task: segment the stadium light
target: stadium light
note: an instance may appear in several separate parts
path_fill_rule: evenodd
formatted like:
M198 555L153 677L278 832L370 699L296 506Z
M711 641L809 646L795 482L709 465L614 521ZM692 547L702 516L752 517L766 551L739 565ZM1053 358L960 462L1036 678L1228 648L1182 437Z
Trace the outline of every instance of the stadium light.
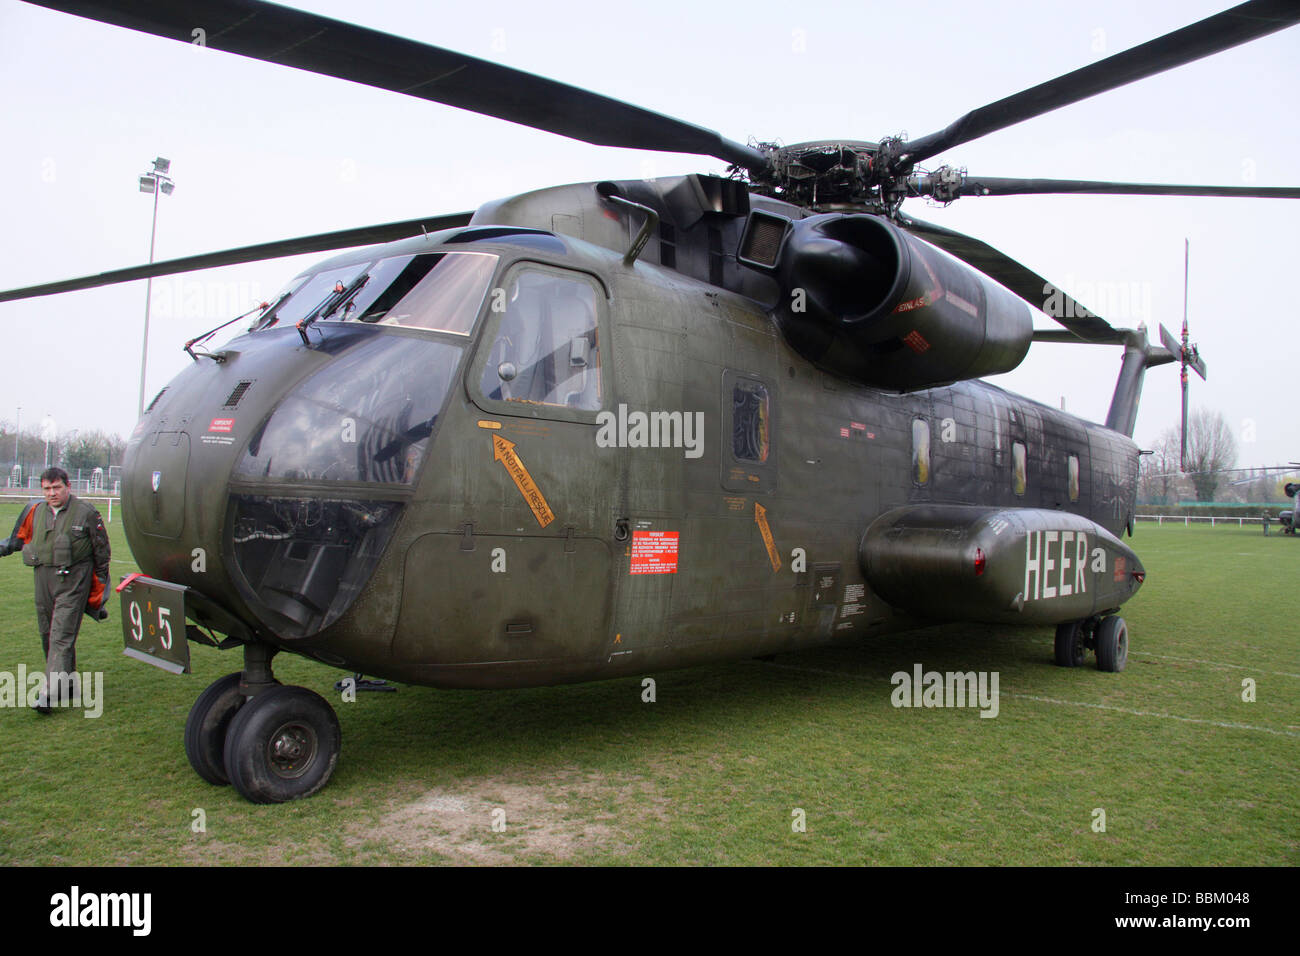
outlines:
M174 183L167 174L170 168L170 160L158 156L153 162L153 170L139 175L139 187L141 192L152 193L154 197L153 220L151 235L149 264L153 265L155 246L158 200L158 194L171 195L174 190ZM147 278L146 304L142 349L138 415L143 418L145 405L146 387L147 356L151 299L151 286L152 278Z

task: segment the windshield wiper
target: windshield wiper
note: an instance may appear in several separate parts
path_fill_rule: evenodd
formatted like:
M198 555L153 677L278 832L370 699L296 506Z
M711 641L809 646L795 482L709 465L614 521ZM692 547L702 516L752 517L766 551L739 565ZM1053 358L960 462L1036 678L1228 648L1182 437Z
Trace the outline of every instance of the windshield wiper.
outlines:
M224 355L203 351L196 354L193 350L194 346L199 345L217 332L231 324L244 318L259 310L265 314L269 306L265 301L250 310L224 323L197 337L191 339L184 344L183 348L196 363L200 356L211 358L219 363L224 361ZM285 300L287 294L277 301L277 306Z
M341 281L337 283L332 293L324 299L320 305L295 325L305 345L310 345L306 331L314 322L323 317L331 314L351 299L363 288L370 278L370 273L366 272L354 280L350 285L345 288Z
M293 289L283 293L269 306L263 304L263 313L250 327L248 331L259 331L272 326L278 321L277 313L280 308L293 293Z

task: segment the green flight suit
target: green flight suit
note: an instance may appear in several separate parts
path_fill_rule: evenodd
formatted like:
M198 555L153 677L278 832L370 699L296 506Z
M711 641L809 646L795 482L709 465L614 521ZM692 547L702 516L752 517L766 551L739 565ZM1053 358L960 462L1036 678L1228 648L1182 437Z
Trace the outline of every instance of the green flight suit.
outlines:
M34 568L37 620L46 659L47 684L52 704L71 691L68 679L62 676L76 674L75 646L87 600L96 576L107 586L111 553L106 530L98 511L88 503L71 495L56 517L47 503L43 502L36 506L31 525L32 538L23 548L23 562Z

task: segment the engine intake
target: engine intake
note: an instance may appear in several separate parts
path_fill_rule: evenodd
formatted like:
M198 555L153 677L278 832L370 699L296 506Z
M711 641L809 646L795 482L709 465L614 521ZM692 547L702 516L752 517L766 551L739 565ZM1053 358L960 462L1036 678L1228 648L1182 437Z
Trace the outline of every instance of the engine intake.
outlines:
M820 367L870 386L911 390L1009 371L1021 363L1032 341L1032 318L1027 304L990 278L880 217L866 214L827 214L794 221L756 209L750 215L737 257L743 265L775 275L784 292L773 314L791 346Z

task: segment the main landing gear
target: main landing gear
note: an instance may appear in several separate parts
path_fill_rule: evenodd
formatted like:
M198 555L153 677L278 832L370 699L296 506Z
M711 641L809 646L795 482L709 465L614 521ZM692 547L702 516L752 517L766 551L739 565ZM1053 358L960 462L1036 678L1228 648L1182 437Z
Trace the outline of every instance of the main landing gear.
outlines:
M1128 645L1127 625L1123 618L1116 615L1107 615L1078 621L1064 622L1057 626L1055 640L1055 662L1062 667L1078 667L1084 663L1087 649L1095 650L1098 670L1110 672L1123 671L1127 661Z
M330 779L338 758L341 736L338 720L331 706L319 695L303 687L281 685L272 675L270 662L275 650L263 644L248 644L245 649L245 669L218 679L202 693L191 710L185 729L185 750L192 766L202 779L217 785L231 784L244 797L253 803L278 803L309 796L321 789Z

